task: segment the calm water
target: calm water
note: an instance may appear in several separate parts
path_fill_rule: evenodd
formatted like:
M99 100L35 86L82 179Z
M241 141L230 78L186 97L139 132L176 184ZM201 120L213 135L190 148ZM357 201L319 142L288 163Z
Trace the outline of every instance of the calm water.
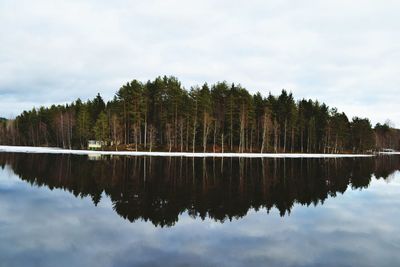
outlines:
M110 157L91 159L86 156L0 153L0 266L244 266L400 266L400 160L398 156L356 159L206 159L143 157Z

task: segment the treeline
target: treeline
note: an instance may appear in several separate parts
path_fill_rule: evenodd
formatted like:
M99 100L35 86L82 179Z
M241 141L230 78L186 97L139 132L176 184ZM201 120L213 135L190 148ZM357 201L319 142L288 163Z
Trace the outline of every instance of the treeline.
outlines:
M400 150L400 130L393 127L392 127L390 122L387 122L384 124L377 123L374 129L375 135L375 147L379 150L386 148L398 150Z
M239 152L318 152L322 153L363 152L374 149L379 145L399 147L399 138L393 137L388 145L386 139L387 131L374 131L368 119L355 117L349 120L346 114L338 112L336 108L329 108L326 104L306 99L295 101L292 94L284 90L277 96L270 94L266 97L259 93L252 95L243 86L221 82L210 86L206 84L186 90L176 78L163 76L145 83L135 80L122 86L111 101L105 102L99 94L92 100L84 102L79 99L68 105L56 105L25 111L14 119L0 121L0 143L9 145L52 146L67 148L86 148L88 140L93 139L106 142L109 149L188 151Z

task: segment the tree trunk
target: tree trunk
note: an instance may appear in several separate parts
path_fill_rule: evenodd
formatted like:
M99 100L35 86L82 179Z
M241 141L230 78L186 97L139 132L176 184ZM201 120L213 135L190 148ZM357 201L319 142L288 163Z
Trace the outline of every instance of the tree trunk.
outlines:
M189 151L189 120L187 117L186 126L186 151Z
M295 152L294 151L294 145L295 139L294 128L292 125L291 134L291 153Z
M250 138L250 153L252 153L253 146L252 145L253 141L252 143L253 139L253 126L251 127Z
M180 140L181 148L181 152L183 152L183 123L184 125L183 120L182 118L180 121Z
M127 123L126 108L126 103L124 99L124 143L126 146L128 138L127 133Z
M224 133L222 133L221 138L221 145L222 153L224 153Z
M266 113L264 114L263 127L262 140L261 149L261 153L265 152L264 151L267 137L268 128L267 121L267 115Z
M287 137L286 139L287 133L286 135L287 129L287 119L285 119L284 128L284 143L283 152L286 153L286 143Z
M192 147L193 153L195 152L196 138L196 134L197 118L197 99L196 101L195 117L194 121L193 130L193 143Z
M147 111L146 109L145 116L144 131L144 149L147 149Z
M213 146L213 151L215 154L216 150L216 138L217 126L217 122L215 119L214 126L214 131Z
M303 141L304 137L303 138L304 133L304 129L301 129L301 141L300 139L301 147L301 153L305 152L304 151Z
M63 127L64 128L63 113L62 112L60 113L61 119L61 124L60 122L61 126L60 125L62 139L63 148L65 148L65 142L64 135L64 131Z
M231 106L230 127L230 150L233 151L233 100L231 96Z
M276 143L277 143L276 125L274 125L274 143L273 147L275 154L277 151L277 147L276 149L277 145Z

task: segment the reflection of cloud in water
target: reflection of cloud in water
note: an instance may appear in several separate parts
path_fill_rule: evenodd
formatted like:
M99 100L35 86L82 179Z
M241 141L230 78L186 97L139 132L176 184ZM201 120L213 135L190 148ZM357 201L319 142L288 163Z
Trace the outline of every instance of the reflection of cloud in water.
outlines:
M343 193L350 188L368 188L372 175L386 178L400 166L400 157L390 161L386 157L359 159L220 159L159 158L135 157L114 157L100 161L92 162L85 157L69 155L7 154L0 154L0 164L6 164L25 181L37 186L45 186L51 188L63 188L78 197L90 196L94 203L98 204L104 196L110 196L113 209L122 217L132 222L141 219L152 222L156 226L173 226L177 221L180 214L187 211L191 216L203 218L210 217L221 222L240 218L246 215L249 210L266 208L267 212L276 207L282 216L289 215L296 202L309 206L323 204L328 198Z
M372 180L367 189L346 190L344 194L334 198L327 198L323 205L311 206L294 205L290 216L281 217L278 210L272 209L268 215L265 209L256 212L251 208L241 220L217 222L212 218L193 219L186 213L181 214L174 227L170 228L155 227L150 223L138 220L133 223L122 219L111 209L112 201L104 195L96 208L90 197L77 198L70 193L62 190L51 190L46 186L32 187L27 183L20 183L17 176L10 177L13 181L9 190L3 191L3 184L0 182L0 262L6 266L184 266L351 266L397 266L400 261L400 256L397 252L400 244L400 232L397 227L400 223L398 190L400 176L397 172L394 180L389 184L382 179ZM0 171L0 181L8 179L7 171Z

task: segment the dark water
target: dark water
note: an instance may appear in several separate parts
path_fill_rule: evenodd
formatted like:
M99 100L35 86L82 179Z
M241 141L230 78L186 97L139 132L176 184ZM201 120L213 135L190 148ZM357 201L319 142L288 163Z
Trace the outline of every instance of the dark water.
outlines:
M85 156L63 155L0 153L0 266L267 266L400 266L400 156L348 159L213 159L143 157L109 157L93 160Z

